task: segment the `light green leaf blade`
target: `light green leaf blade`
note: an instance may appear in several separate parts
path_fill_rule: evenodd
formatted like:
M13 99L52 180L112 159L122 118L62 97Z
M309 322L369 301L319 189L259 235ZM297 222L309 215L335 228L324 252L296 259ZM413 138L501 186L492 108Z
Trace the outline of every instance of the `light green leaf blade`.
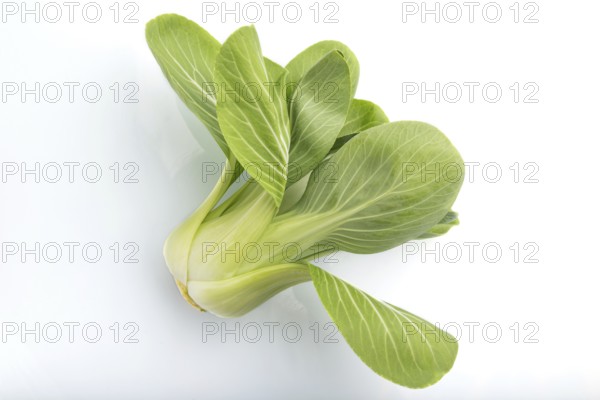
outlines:
M186 105L203 123L225 154L229 154L228 146L220 129L216 114L216 90L213 80L213 71L218 53L221 47L220 43L206 31L194 22L175 14L164 14L150 21L146 26L146 40L153 54L170 84L181 99Z
M355 133L361 132L369 128L389 122L388 118L382 109L377 105L370 101L358 99L353 99L344 125L338 136L340 137Z
M296 89L296 95L290 105L291 138L290 151L290 165L288 183L296 182L315 168L329 152L345 122L351 100L349 70L346 62L341 54L337 51L332 51L319 60L304 76Z
M285 67L289 72L287 82L290 83L298 84L304 75L323 57L332 51L337 51L341 52L348 65L350 77L351 91L350 91L352 98L356 91L358 83L360 70L358 61L355 55L347 46L340 42L331 40L319 42L309 47L300 53L289 62ZM290 85L290 88L294 86Z
M342 280L313 265L309 265L310 274L320 299L331 317L350 346L363 362L379 375L400 385L412 388L421 388L437 383L452 367L458 352L458 344L456 339L425 320L399 308L377 300Z
M447 138L433 126L419 122L394 122L373 127L357 135L336 153L314 170L304 195L291 212L299 218L315 218L326 241L336 243L340 250L368 254L386 250L419 237L440 221L449 211L457 196L463 180L464 164L458 152Z
M280 92L273 87L266 87L271 80L263 59L258 37L254 27L250 26L238 29L227 39L218 55L214 74L216 82L222 87L222 94L217 99L217 115L222 132L231 150L237 159L247 171L275 200L278 205L281 201L286 185L290 138L289 121L287 114L285 100Z
M459 225L458 213L451 211L446 214L442 220L425 233L421 235L418 239L425 239L437 237L441 236L445 234L453 227Z
M283 74L286 73L286 69L277 63L273 61L266 57L264 57L265 66L269 77L269 83L279 81ZM280 87L276 87L276 90L279 90L281 92L282 89Z
M348 112L347 118L343 127L340 131L336 140L331 150L331 154L336 151L357 134L372 127L389 122L388 118L382 109L377 105L367 100L353 99Z

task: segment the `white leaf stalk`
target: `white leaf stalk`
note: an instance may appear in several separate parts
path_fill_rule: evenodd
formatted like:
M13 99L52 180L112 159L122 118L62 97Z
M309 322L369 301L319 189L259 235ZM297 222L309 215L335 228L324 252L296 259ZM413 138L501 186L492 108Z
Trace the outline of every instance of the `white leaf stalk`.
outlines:
M235 176L233 166L235 162L228 162L215 186L205 201L192 215L170 234L164 245L164 257L181 293L188 302L197 308L224 317L235 317L245 314L279 292L291 286L310 280L310 275L306 264L282 262L281 257L273 258L274 262L256 262L263 259L261 254L265 247L260 240L278 210L272 197L252 179L218 207L214 207L227 191Z

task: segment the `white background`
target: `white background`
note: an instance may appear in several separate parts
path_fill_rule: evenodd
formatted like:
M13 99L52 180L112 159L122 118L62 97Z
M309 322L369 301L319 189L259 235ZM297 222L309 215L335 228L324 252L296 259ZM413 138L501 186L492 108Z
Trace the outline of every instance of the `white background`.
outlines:
M138 23L114 23L111 2L101 2L103 16L99 23L87 23L76 10L74 23L35 21L32 15L23 24L18 13L0 24L0 81L34 83L97 82L104 91L98 103L87 103L77 88L72 104L64 97L56 103L12 96L0 103L0 163L99 163L104 174L98 184L84 182L80 168L73 184L64 179L55 184L12 176L0 185L0 239L1 243L97 242L104 254L97 264L83 261L80 249L73 264L65 256L57 264L9 255L0 265L0 321L6 326L78 322L73 344L68 342L66 326L57 344L16 333L0 343L0 399L206 398L382 398L440 399L593 398L600 397L597 311L598 295L596 162L598 149L599 79L597 1L538 1L537 23L523 23L525 0L516 24L510 2L499 2L504 14L498 23L487 22L478 7L471 24L466 13L458 23L410 16L403 22L402 1L338 2L337 23L323 23L325 1L316 24L310 2L300 2L304 17L297 23L286 22L279 7L271 24L266 13L256 25L265 55L283 64L307 46L322 39L337 39L352 47L362 65L358 97L378 102L392 120L425 120L445 132L468 162L498 164L503 175L496 184L478 168L471 182L466 182L454 208L460 213L461 225L440 239L426 242L429 249L457 243L464 253L458 263L428 255L407 257L406 247L371 256L339 254L337 264L324 267L372 294L435 322L462 327L459 353L453 370L435 386L416 391L399 387L377 376L356 357L337 332L338 343L324 343L324 324L329 320L310 283L286 291L241 319L224 321L196 311L181 298L161 257L164 237L204 198L217 177L202 180L202 162L223 160L217 146L176 99L145 44L144 23L160 13L176 12L202 23L201 2L139 2ZM414 96L402 101L405 83L479 82L472 104L465 96L457 103ZM208 326L234 330L238 321L241 327L263 326L263 337L255 344L231 335L203 337ZM202 25L221 42L240 25L231 16L222 24L218 13ZM114 183L111 164L137 163L139 183ZM113 102L112 83L139 85L138 103ZM138 263L115 262L109 245L136 242ZM537 103L514 102L513 83L538 85ZM504 91L496 104L481 97L481 85L495 81ZM103 329L98 343L87 343L80 327L92 321ZM486 260L481 249L485 243L496 243L503 251L498 263ZM281 327L288 322L303 329L298 343L287 342ZM138 327L137 343L123 343L127 321ZM535 163L537 183L524 183L524 163ZM482 331L483 325L500 326L503 335L494 344L495 330ZM479 242L472 263L464 242ZM265 322L279 323L269 344ZM536 264L524 262L532 248L524 245L534 243ZM313 323L320 323L318 343L314 343ZM466 323L479 323L470 339ZM120 323L118 343L114 343L114 323ZM522 171L516 182L512 165L519 164ZM526 343L533 326L540 329L531 337L538 343ZM514 242L521 248L515 263ZM520 334L515 343L515 322Z

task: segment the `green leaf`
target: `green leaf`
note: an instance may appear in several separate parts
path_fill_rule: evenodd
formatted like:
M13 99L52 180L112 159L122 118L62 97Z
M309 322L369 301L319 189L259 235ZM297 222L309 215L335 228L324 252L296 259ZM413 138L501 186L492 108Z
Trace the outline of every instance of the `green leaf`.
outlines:
M350 77L351 91L351 97L353 97L357 88L359 76L359 64L357 59L353 52L348 47L342 43L336 41L329 40L319 42L309 47L300 53L287 64L286 68L289 72L287 82L298 84L302 78L319 60L332 51L337 51L341 52L348 65Z
M349 72L348 67L342 55L337 51L332 51L326 55L309 70L300 81L295 91L295 97L290 106L290 119L292 128L291 137L290 163L288 179L288 183L296 182L316 167L329 152L345 122L351 98Z
M194 22L175 14L164 14L150 21L146 27L146 40L153 54L170 84L181 99L186 105L203 123L225 154L229 154L228 146L220 129L216 114L216 90L213 80L213 71L218 53L221 47L220 43L206 31Z
M370 101L358 99L353 99L344 125L338 136L340 137L361 132L369 128L389 122L388 118L382 109L377 105Z
M343 127L339 133L334 145L331 150L332 153L336 151L357 134L372 127L389 122L389 120L381 108L377 105L367 100L353 99L348 112L347 118Z
M275 62L271 60L266 57L264 57L265 66L269 77L269 82L277 82L281 78L284 73L286 73L286 69ZM281 88L277 87L277 90L281 90Z
M308 266L314 285L321 300L331 317L350 346L363 362L379 375L395 383L412 388L422 388L433 384L440 380L453 366L458 350L457 340L449 334L417 316L399 308L377 300L340 279L313 265Z
M330 158L322 163L314 170L304 195L295 207L288 213L275 218L270 234L276 237L292 235L290 240L308 245L314 244L315 237L337 244L339 250L365 254L383 251L419 237L439 222L449 211L457 196L463 180L464 165L460 155L448 139L433 126L419 122L394 122L373 127L357 135ZM304 225L303 231L297 234L291 232L301 220ZM310 256L304 252L303 258Z
M222 93L217 99L217 114L222 132L232 152L246 170L275 200L279 204L286 186L290 133L285 101L280 90L267 85L271 80L263 59L259 41L254 27L242 27L232 34L223 45L217 59L215 70L215 80L222 88Z
M437 237L441 236L445 234L453 227L459 225L458 215L459 214L453 211L449 211L447 215L433 227L425 233L421 235L418 239L424 239Z

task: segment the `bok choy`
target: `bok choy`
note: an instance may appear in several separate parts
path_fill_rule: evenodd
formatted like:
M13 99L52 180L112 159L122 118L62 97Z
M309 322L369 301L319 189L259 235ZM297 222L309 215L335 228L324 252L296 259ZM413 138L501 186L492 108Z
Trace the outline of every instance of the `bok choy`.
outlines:
M408 241L442 235L459 221L451 209L462 183L463 160L451 143L436 127L418 121L390 122L382 109L372 102L354 98L359 78L359 63L349 47L336 41L322 41L304 50L283 67L263 56L254 26L240 27L222 44L194 22L172 14L159 16L147 24L146 36L149 47L175 92L204 125L221 149L227 162L216 185L204 201L167 239L163 250L166 262L184 298L195 307L226 318L243 315L286 288L311 280L321 301L352 349L374 372L401 385L418 389L435 383L452 368L458 349L456 339L416 315L374 298L310 262L335 251L369 254L389 250ZM248 178L231 196L224 198L227 191L242 174Z

